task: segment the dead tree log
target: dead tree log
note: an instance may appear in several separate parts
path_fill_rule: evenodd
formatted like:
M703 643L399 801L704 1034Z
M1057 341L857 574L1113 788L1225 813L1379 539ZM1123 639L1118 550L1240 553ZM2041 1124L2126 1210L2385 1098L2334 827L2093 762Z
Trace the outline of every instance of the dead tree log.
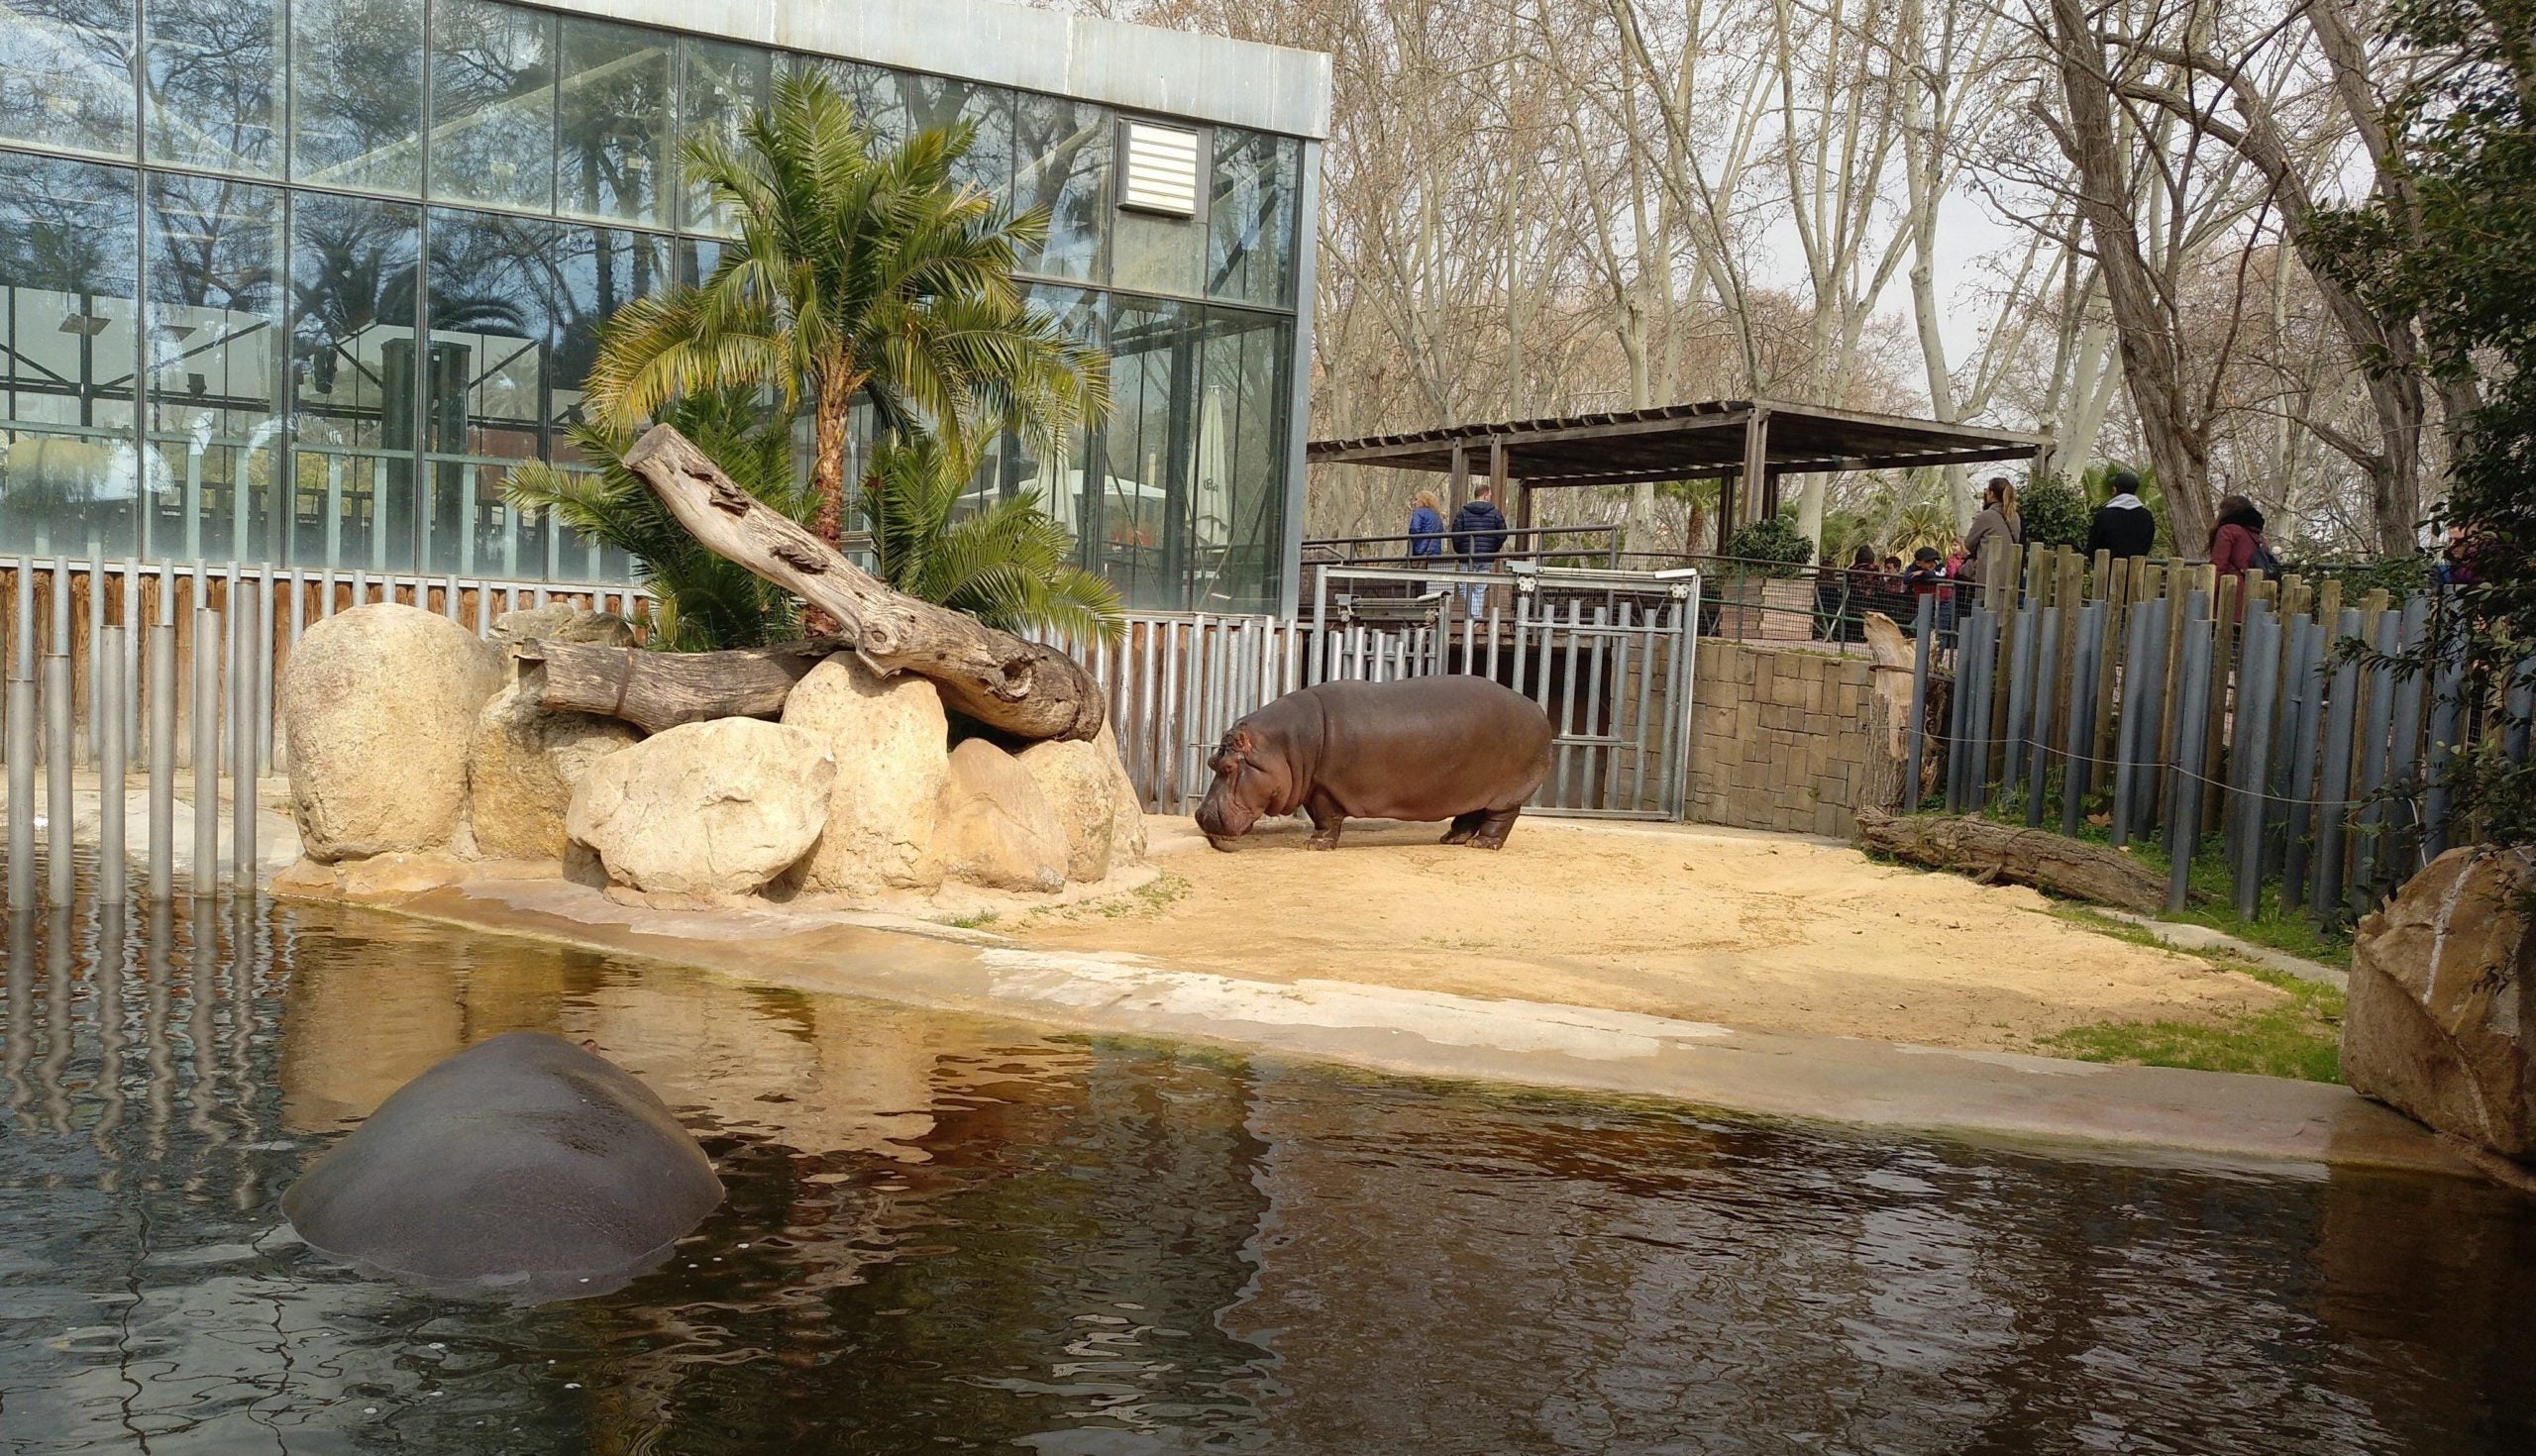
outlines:
M1863 805L1855 815L1863 843L1909 862L1945 869L1973 872L1983 880L2001 879L2083 899L2147 913L2164 910L2166 892L2166 879L2110 847L2064 837L2053 832L1953 815L1897 816Z
M1911 736L1910 709L1916 663L1916 641L1884 614L1870 610L1862 615L1863 638L1869 652L1873 689L1870 701L1870 741L1882 747L1882 755L1870 759L1858 801L1905 813L1937 789L1946 749L1947 706L1951 700L1952 676L1934 666L1928 680L1923 727L1925 734L1921 783L1905 784Z
M963 613L901 594L858 568L806 529L749 495L673 426L655 425L624 459L624 465L647 482L686 529L706 549L792 592L839 623L842 639L877 673L910 672L936 682L948 706L994 729L1027 740L1095 738L1103 724L1105 707L1099 687L1081 666L1063 653L984 625Z
M627 647L542 642L525 643L517 650L531 688L543 708L617 717L653 733L685 723L734 716L776 718L794 684L827 656L843 648L837 641L818 641L753 649L700 653L670 653Z

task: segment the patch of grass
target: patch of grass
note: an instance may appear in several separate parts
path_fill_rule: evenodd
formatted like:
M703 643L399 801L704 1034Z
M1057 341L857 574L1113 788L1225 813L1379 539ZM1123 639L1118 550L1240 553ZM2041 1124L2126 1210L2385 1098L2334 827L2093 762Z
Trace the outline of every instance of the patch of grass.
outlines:
M1156 913L1186 897L1194 889L1189 881L1176 875L1166 873L1124 895L1100 903L1092 908L1107 918L1118 918L1131 913Z
M951 928L970 929L978 929L994 923L1000 919L1000 912L992 910L986 910L953 918L946 922Z
M2279 904L2279 886L2273 883L2264 886L2255 919L2242 919L2235 913L2231 870L2215 848L2195 858L2187 879L2193 895L2184 910L2160 914L2160 919L2208 927L2266 947L2344 970L2350 967L2352 940L2347 928L2324 930L2304 910L2283 912ZM2170 873L2171 863L2162 845L2137 839L2127 852L2163 877Z
M2281 989L2291 997L2289 1004L2242 1013L2212 1025L2173 1021L2100 1023L2076 1027L2038 1040L2037 1051L2083 1061L2244 1073L2329 1083L2339 1083L2339 1045L2345 998L2339 989L2223 956L2208 956L2214 963ZM2102 920L2109 933L2159 945L2145 929Z

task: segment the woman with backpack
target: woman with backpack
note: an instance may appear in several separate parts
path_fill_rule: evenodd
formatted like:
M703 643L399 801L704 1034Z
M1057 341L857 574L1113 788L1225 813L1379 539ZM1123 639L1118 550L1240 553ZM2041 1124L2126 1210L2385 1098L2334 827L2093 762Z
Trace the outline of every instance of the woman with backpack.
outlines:
M2231 492L2219 501L2217 519L2209 541L2208 554L2218 577L2262 578L2278 571L2278 563L2264 540L2265 517L2247 495Z

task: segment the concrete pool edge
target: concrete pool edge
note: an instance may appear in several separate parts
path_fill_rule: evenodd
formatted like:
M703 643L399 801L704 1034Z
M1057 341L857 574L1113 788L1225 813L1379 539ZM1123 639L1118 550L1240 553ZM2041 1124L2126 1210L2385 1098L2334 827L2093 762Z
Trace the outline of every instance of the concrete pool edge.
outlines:
M856 917L746 910L681 911L626 905L569 882L483 880L364 904L455 926L650 959L768 986L875 998L1072 1031L1194 1043L1253 1054L1339 1063L1389 1075L1654 1098L1744 1113L2066 1151L2093 1149L2276 1171L2374 1168L2484 1179L2488 1174L2423 1128L2340 1086L2234 1074L2134 1067L1737 1028L1577 1005L1479 998L1335 981L1271 984L1120 956L1028 950L985 934Z

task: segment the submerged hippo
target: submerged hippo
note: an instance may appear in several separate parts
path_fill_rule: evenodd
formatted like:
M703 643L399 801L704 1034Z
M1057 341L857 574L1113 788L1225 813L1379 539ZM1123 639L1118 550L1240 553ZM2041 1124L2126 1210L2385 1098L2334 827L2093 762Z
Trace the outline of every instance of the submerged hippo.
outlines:
M1216 777L1196 814L1200 827L1218 850L1249 831L1261 816L1307 812L1315 827L1311 848L1334 849L1345 818L1376 817L1418 821L1452 820L1443 843L1500 849L1520 811L1548 774L1553 733L1544 712L1531 700L1492 681L1469 676L1439 676L1387 682L1332 681L1286 694L1237 722L1227 731L1209 762Z
M439 1292L485 1294L528 1302L608 1293L659 1262L724 1196L704 1152L651 1092L626 1072L581 1047L546 1033L516 1032L497 1036L442 1061L397 1091L349 1137L314 1163L282 1196L282 1210L311 1249L358 1267Z

